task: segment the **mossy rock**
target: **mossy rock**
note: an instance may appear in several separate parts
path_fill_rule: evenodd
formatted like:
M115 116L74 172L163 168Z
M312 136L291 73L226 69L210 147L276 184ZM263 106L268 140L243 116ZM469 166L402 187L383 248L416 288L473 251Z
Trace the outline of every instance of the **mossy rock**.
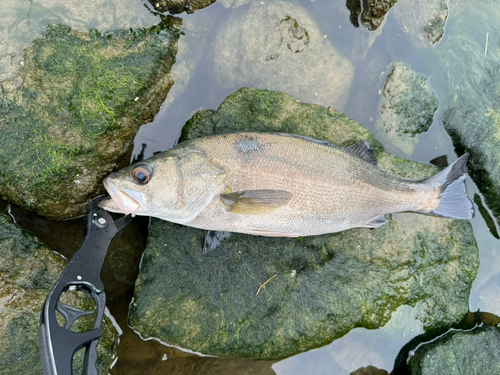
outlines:
M4 82L0 103L0 193L5 199L50 218L61 219L84 214L89 199L97 190L103 177L111 170L128 164L133 139L140 125L152 119L159 109L173 82L170 71L175 59L179 31L173 24L179 24L177 19L169 17L156 26L146 29L123 31L101 34L94 30L87 33L76 32L64 25L50 25L43 37L35 40L25 52L24 65L20 70L21 86L14 92L8 90L8 82Z
M428 343L425 343L415 351L413 356L409 359L409 367L411 371L411 375L440 375L444 373L448 375L474 374L489 375L495 375L500 373L500 328L492 326L484 326L470 331L455 331L449 332L438 339Z
M0 374L5 375L31 374L38 375L43 373L39 354L38 335L40 320L40 313L44 302L53 285L57 281L67 262L64 258L50 250L47 246L41 243L29 232L21 229L13 223L6 216L0 215L0 338ZM109 319L105 318L102 328L104 333L97 347L99 374L106 374L116 356L119 335ZM64 302L78 308L88 310L91 306L89 300L80 293L75 292L68 295ZM82 332L92 329L92 320L81 318L73 329ZM79 366L79 371L73 373L82 373L83 352L78 352L73 362L76 370Z
M154 219L151 224L147 247L143 258L130 313L130 323L144 337L154 337L173 345L212 355L250 357L256 359L279 359L328 344L356 327L376 328L384 325L399 306L406 304L419 307L420 319L428 329L455 324L468 312L468 295L478 269L478 248L469 222L411 214L393 214L386 225L376 229L360 228L332 234L298 238L274 238L232 233L218 248L203 256L205 231ZM417 179L427 177L438 171L435 167L404 160L388 154L369 132L359 124L334 109L296 102L291 96L278 92L244 88L226 98L217 111L201 111L188 121L181 136L183 140L201 136L238 131L281 131L324 139L340 146L347 146L360 139L368 140L374 147L380 168L387 173Z
M350 20L353 26L357 28L360 24L367 29L371 31L377 30L384 20L386 15L389 11L397 2L397 0L380 0L369 2L363 2L363 8L362 10L360 0L347 0L346 5L350 12Z
M402 150L407 155L412 155L418 142L418 135L428 131L433 122L434 114L438 107L438 99L424 76L414 71L408 66L400 62L395 62L392 71L387 77L380 103L380 112L376 124L377 135L384 140L390 151Z

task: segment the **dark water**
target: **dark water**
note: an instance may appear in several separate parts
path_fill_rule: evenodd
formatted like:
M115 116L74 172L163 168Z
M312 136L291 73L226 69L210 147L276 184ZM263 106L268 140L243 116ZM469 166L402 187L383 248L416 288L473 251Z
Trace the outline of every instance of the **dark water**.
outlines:
M169 347L155 341L144 341L127 326L128 305L133 295L133 288L147 236L148 219L138 219L113 242L102 274L105 283L109 310L123 331L118 351L119 358L112 370L112 374L311 374L347 374L361 367L371 365L391 371L398 352L410 340L423 332L422 324L416 319L417 311L409 306L400 307L386 326L376 330L355 329L345 336L329 345L276 363L243 359L204 357ZM336 48L353 63L354 77L343 112L376 134L375 126L380 96L392 62L401 61L428 77L432 87L435 81L432 76L435 62L432 49L416 49L391 10L382 31L369 49L361 47L371 32L362 27L356 28L351 24L345 1L316 1L302 0L296 2L306 8L320 29ZM220 3L216 3L191 15L179 15L184 21L184 34L179 43L179 54L173 72L176 83L162 109L153 122L142 127L136 137L133 157L138 157L142 150L146 158L175 144L186 121L199 108L216 109L226 97L240 87L220 86L211 75L213 60L212 50L215 42L210 36L216 35L221 25L235 14L245 11L245 6L234 9L225 9ZM469 325L479 320L498 325L500 312L500 243L491 232L486 221L476 208L477 215L471 221L479 248L481 265L470 295L470 310L483 312L470 317ZM158 16L151 13L148 6L138 1L129 12L115 8L114 18L106 19L73 15L69 17L61 9L61 4L51 8L49 2L33 2L30 8L38 16L36 24L32 22L23 41L25 45L43 29L44 22L66 21L81 29L101 26L105 29L113 29L152 25L158 22ZM54 249L69 258L77 249L82 237L83 221L79 219L62 222L51 222L8 205L9 211L19 224L35 232L38 237ZM450 139L442 125L444 107L440 106L430 130L422 136L412 155L405 155L402 151L394 153L426 164L438 156L447 155L450 163L457 157ZM187 56L194 61L190 79L184 82L174 75L179 74L183 56ZM469 197L480 201L483 197L472 181L468 180L467 185ZM112 9L117 3L101 0L93 11ZM433 87L441 103L447 89ZM446 28L458 20L450 15ZM248 81L243 86L256 87L254 82ZM8 2L7 6L16 7L15 2ZM449 35L445 32L442 43ZM70 1L68 7L76 6ZM489 224L498 227L498 223Z

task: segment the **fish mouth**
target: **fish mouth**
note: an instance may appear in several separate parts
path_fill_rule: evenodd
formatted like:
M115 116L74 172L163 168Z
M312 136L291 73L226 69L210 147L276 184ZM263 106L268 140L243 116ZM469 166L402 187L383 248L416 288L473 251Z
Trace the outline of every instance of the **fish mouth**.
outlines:
M129 195L122 191L118 189L111 179L107 177L103 182L104 186L111 197L111 199L107 199L101 202L100 202L99 206L105 209L110 212L123 213L127 215L135 212L140 209L140 204L134 199Z

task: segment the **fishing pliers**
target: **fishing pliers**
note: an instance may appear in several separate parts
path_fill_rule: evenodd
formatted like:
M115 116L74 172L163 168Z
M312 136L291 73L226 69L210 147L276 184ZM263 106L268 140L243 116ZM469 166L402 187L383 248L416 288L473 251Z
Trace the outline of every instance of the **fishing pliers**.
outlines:
M100 196L90 202L86 219L84 239L79 248L64 270L59 279L50 292L43 306L41 314L39 335L40 353L43 370L45 375L72 375L72 357L79 349L85 349L83 375L98 375L97 362L97 346L103 333L101 327L104 316L106 299L100 275L109 246L113 238L133 220L129 215L114 221L110 214L97 205L104 198ZM61 295L69 289L84 292L87 296L95 301L96 310L90 311L83 310L64 304L60 299ZM84 332L75 332L70 329L79 318L93 314L95 316L92 330ZM56 316L56 310L64 317L65 322L63 326L58 323Z

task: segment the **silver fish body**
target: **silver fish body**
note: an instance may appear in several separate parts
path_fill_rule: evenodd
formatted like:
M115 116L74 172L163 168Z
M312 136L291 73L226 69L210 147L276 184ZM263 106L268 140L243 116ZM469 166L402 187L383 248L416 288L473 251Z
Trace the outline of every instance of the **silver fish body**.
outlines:
M397 212L410 211L433 215L469 219L473 214L473 207L465 192L465 166L467 159L465 155L440 173L424 181L409 181L383 174L374 164L373 151L362 141L344 150L326 142L288 134L266 133L234 133L200 138L185 143L142 162L137 163L107 177L103 183L113 199L105 202L101 206L111 211L151 216L207 230L237 232L261 235L294 237L336 232L356 227L378 227L386 222L384 215Z

